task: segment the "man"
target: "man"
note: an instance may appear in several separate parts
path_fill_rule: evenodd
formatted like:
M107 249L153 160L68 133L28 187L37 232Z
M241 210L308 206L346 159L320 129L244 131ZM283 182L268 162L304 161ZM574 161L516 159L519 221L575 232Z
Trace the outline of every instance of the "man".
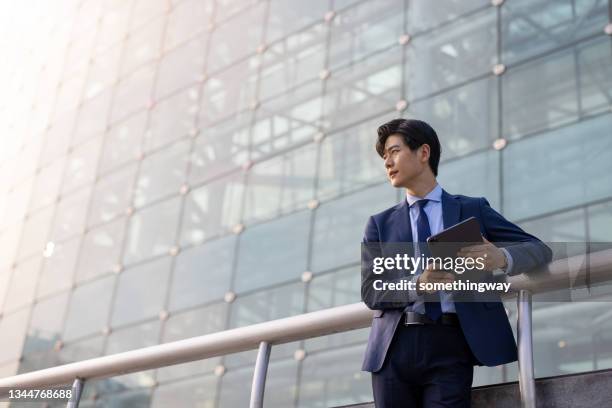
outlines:
M371 289L362 282L362 297L368 306L375 311L362 369L371 372L375 404L377 408L400 407L470 407L473 364L493 366L517 361L516 343L502 302L454 302L452 292L411 292L402 307L374 304L366 294ZM526 272L551 261L551 250L535 237L525 232L492 209L486 199L449 194L440 187L436 180L441 150L436 132L424 121L396 119L379 126L376 150L382 158L392 187L405 188L406 196L401 203L369 218L365 231L364 242L424 242L428 237L471 217L478 218L484 243L462 249L459 256L485 259L485 271L501 270L510 275ZM432 282L453 282L455 274L427 267L413 276L413 281L417 284ZM504 243L505 248L499 248L491 242ZM421 244L414 244L418 248L427 248Z

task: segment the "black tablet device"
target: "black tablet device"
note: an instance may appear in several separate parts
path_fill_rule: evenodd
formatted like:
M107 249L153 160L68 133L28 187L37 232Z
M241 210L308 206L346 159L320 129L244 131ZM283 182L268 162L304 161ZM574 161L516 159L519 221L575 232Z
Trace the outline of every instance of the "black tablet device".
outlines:
M427 240L429 249L433 257L449 257L456 258L458 252L461 248L482 243L482 238L478 220L475 217L471 217L446 229L437 234L430 236Z

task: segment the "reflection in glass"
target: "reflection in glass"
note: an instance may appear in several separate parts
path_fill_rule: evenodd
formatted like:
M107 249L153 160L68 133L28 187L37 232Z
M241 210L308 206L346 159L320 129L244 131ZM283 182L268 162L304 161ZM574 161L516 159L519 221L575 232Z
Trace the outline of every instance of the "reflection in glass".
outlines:
M42 252L45 248L48 239L54 212L54 205L43 209L33 214L30 214L23 224L23 228L20 241L20 245L18 255L18 259L22 259L30 255L37 254L42 254Z
M163 56L159 64L159 70L157 76L155 90L156 100L177 90L192 84L201 79L204 71L204 66L207 42L208 38L206 34L200 34L194 39L172 50Z
M75 237L75 238L65 242L55 244L52 255L44 259L44 265L39 280L37 292L37 297L39 298L58 291L69 289L72 285L78 253L80 247L81 237Z
M80 253L76 275L77 282L81 282L111 272L120 261L121 248L126 221L125 218L121 218L97 228L89 230L84 237Z
M146 107L151 100L152 89L156 70L154 65L148 65L141 68L125 77L117 84L113 101L113 107L111 113L111 124L126 117L133 113Z
M134 180L137 168L137 164L132 164L103 178L99 179L95 185L88 216L88 226L96 225L113 219L120 215L124 214L131 202Z
M26 337L26 332L28 324L29 307L13 313L4 315L0 321L0 333L10 333L10 336L4 335L2 339L2 347L0 347L0 363L6 363L13 360L17 360L21 354L23 343Z
M248 228L241 234L235 281L235 292L243 292L299 278L306 269L308 242L308 234L310 227L311 212L307 210Z
M7 291L4 306L4 311L9 311L29 304L34 298L37 282L42 262L42 257L34 257L20 263L14 268Z
M146 113L139 113L113 126L105 138L104 149L102 156L99 171L101 175L110 170L127 163L136 160L141 151L141 141L144 133L147 116Z
M49 239L52 241L61 241L77 234L81 234L84 230L88 207L92 191L91 187L87 187L76 192L69 196L62 197L61 201L58 203L54 221L54 225Z
M114 276L109 276L78 287L73 292L70 300L70 304L66 319L63 338L67 341L100 331L107 325L115 278Z
M26 354L42 351L51 350L54 346L56 341L60 339L63 325L63 321L68 303L69 293L64 293L57 296L40 301L35 304L32 310L28 331L24 346L23 353Z
M238 296L232 304L230 320L230 328L241 327L263 322L265 321L278 319L303 313L304 283L298 282L267 289L251 294L243 296Z
M73 149L68 157L62 183L62 194L67 192L91 183L95 180L95 174L103 140L99 137L91 141L82 144L78 147Z

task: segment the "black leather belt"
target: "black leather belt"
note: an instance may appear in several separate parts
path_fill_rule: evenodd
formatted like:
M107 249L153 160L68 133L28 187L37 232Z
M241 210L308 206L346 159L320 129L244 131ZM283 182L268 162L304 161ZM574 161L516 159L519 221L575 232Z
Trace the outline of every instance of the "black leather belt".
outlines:
M434 321L427 316L419 313L413 312L405 312L402 317L403 319L403 323L405 326L424 325L441 325L454 326L459 327L460 325L458 317L455 313L443 313L437 321Z

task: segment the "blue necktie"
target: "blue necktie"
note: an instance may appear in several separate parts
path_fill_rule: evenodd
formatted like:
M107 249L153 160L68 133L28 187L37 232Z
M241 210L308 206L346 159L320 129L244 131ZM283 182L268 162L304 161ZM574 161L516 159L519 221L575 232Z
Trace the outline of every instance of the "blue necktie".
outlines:
M417 221L417 230L420 252L423 256L430 257L430 252L426 242L427 238L431 236L431 232L427 215L424 208L430 200L424 199L415 202L414 205L416 205L419 210L419 215ZM425 305L426 315L431 319L435 321L441 316L442 312L438 293L430 294L425 294Z

